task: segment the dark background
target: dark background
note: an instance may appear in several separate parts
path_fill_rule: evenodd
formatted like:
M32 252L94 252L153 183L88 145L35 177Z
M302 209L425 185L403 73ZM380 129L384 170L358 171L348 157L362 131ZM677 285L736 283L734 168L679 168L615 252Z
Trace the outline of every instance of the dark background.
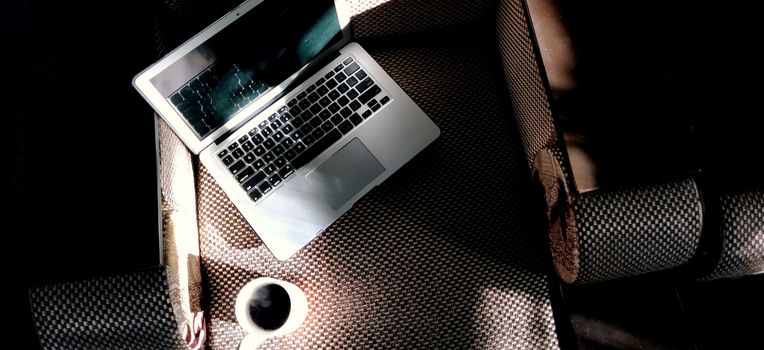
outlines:
M45 283L85 278L159 264L157 173L153 113L131 86L132 77L155 60L152 13L144 2L99 3L13 0L4 2L0 10L4 57L11 60L4 65L4 90L9 102L4 104L5 135L10 136L11 145L4 173L10 178L3 182L8 219L3 221L3 264L6 275L11 274L10 299L6 299L4 320L12 327L4 330L4 347L22 349L39 347L29 316L27 288ZM8 279L4 276L3 285L8 286Z

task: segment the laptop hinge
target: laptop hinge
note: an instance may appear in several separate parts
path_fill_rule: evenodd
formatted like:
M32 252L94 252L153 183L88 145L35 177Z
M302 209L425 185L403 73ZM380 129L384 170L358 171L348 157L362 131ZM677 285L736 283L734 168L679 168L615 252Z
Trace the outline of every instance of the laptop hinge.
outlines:
M340 56L340 50L336 50L332 52L328 52L309 64L281 93L272 99L270 103L264 105L258 109L247 118L239 123L234 127L230 129L215 140L214 144L219 145L234 133L241 127L266 109L270 107L277 101L294 90L294 88L302 83L307 79L326 66L331 61Z

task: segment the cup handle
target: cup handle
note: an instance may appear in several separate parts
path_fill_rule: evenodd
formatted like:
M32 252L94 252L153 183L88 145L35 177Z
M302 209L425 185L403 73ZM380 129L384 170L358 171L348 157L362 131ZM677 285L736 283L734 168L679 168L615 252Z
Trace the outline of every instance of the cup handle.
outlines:
M252 334L247 334L238 346L238 350L254 350L258 348L268 337L257 336Z

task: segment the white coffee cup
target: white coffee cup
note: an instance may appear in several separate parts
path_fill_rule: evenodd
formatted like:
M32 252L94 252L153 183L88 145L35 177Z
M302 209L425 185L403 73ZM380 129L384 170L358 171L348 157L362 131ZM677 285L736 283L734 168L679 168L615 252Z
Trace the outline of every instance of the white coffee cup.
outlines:
M235 304L235 313L237 321L247 334L240 344L238 349L245 350L254 350L262 343L269 338L290 333L298 329L307 316L308 310L307 300L302 290L294 284L285 281L267 277L261 277L247 283L238 293Z

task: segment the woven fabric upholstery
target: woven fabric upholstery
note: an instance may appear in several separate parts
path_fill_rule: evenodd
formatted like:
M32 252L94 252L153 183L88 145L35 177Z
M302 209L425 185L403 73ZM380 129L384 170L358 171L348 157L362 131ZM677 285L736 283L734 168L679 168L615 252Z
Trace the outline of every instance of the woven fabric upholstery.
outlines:
M185 343L178 332L176 317L173 312L168 291L166 272L164 267L145 271L106 278L47 286L31 291L32 312L42 347L48 349L185 349Z
M699 242L702 223L702 208L697 187L692 179L649 186L634 187L615 191L597 191L584 194L578 197L574 205L580 244L580 271L577 283L584 283L619 278L669 269L680 265L688 261L696 251Z
M261 349L328 348L421 348L432 349L459 348L558 349L544 268L543 230L534 231L529 223L530 180L505 96L505 90L493 42L481 43L465 42L396 48L366 48L442 130L441 138L368 195L289 261L281 262L274 259L203 167L199 175L199 208L202 262L209 300L209 344L212 349L234 349L244 334L232 314L235 295L246 282L263 275L292 281L306 292L311 312L302 327L291 335L268 340Z
M538 64L527 14L521 0L500 0L498 5L497 24L498 40L504 71L505 79L511 95L512 107L517 121L529 168L531 168L537 153L544 148L553 149L553 153L560 153L555 150L558 136L555 128L546 90L542 78L543 73ZM565 163L561 161L560 166L564 167Z
M729 277L735 277L760 273L764 272L764 189L725 194L721 198L721 231L722 243L720 259L711 273L704 279L713 279Z
M468 31L494 20L496 0L474 0L470 1L452 0L346 0L354 17L352 22L354 34L357 39L398 36L404 35L454 31Z

